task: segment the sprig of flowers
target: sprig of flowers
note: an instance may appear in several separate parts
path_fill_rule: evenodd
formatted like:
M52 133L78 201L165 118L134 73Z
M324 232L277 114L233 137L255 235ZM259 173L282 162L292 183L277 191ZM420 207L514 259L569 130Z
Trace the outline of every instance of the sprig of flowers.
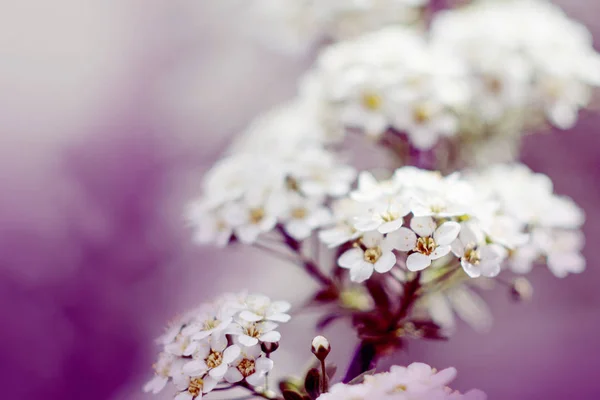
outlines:
M257 120L232 148L232 154L218 162L208 173L204 181L203 196L189 207L187 214L189 221L196 230L196 240L201 243L213 243L224 247L233 238L247 244L254 243L260 235L271 231L277 224L281 224L286 232L296 240L303 240L310 236L313 230L329 222L331 216L326 204L330 198L342 196L348 192L355 177L355 170L340 161L339 157L326 147L327 135L317 135L311 121L317 121L308 109L297 103L275 111ZM296 130L288 136L281 136L282 131L288 132L291 125Z
M423 363L412 363L408 367L392 366L388 372L364 376L364 383L354 384L345 384L339 383L333 386L330 392L321 395L317 400L344 400L348 399L365 400L375 399L390 400L396 399L401 400L484 400L488 397L480 390L472 390L464 394L450 389L447 385L453 381L457 373L455 368L449 368L438 371Z
M276 349L281 336L277 329L279 323L290 321L290 316L286 313L290 308L289 303L281 301L273 302L267 296L242 293L235 295L231 294L223 295L211 303L204 304L182 316L170 326L165 334L158 339L158 343L163 347L155 366L156 376L144 386L144 392L160 393L170 381L178 390L175 400L190 400L202 398L203 394L209 393L223 383L236 384L243 381L251 387L264 385L266 376L273 367L273 362L269 357L270 353Z

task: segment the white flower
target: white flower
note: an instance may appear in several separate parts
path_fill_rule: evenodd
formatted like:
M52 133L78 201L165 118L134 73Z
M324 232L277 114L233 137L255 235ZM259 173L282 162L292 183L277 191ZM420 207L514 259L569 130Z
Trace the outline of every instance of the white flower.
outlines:
M355 217L354 227L361 232L366 232L376 230L383 234L389 233L398 229L402 226L404 217L410 213L410 209L407 200L403 199L398 196L394 198L382 199L373 202L368 205L368 209L366 214Z
M352 385L346 384L335 384L328 393L321 395L317 400L345 400L349 399L366 400L376 399L387 400L399 399L422 400L485 400L486 396L482 392L474 390L464 394L450 389L448 385L456 376L456 368L448 368L438 371L423 363L414 363L406 367L392 366L388 372L365 376L364 383Z
M358 179L357 189L350 194L351 198L359 202L370 202L378 200L382 198L388 198L397 194L401 186L399 182L395 179L390 180L378 181L371 173L364 171L359 174Z
M154 394L156 394L163 390L167 383L171 374L171 370L174 360L177 358L171 354L167 353L160 353L157 361L154 365L155 375L143 388L144 392L151 392Z
M175 396L174 400L188 400L201 399L203 395L212 391L218 383L219 381L209 376L202 377L198 376L184 376L180 379L174 380L174 383L177 389L181 392Z
M213 243L220 247L227 245L233 233L233 229L222 214L222 208L208 209L200 202L196 202L191 204L187 211L186 216L193 228L195 228L194 240L200 244L209 244Z
M284 323L289 321L291 317L286 313L291 307L290 303L283 301L271 301L267 296L261 295L249 295L244 300L244 309L240 312L238 316L245 321L250 322L259 322L264 320Z
M197 343L193 351L192 356L193 360L183 366L183 372L192 376L199 376L208 372L209 376L214 379L219 380L224 376L229 366L240 354L240 347L236 345L228 346L226 337L223 335L221 336L212 336L210 340L204 340Z
M411 271L420 271L428 267L432 261L447 255L451 249L451 243L456 239L462 227L457 222L451 221L445 222L438 227L437 223L430 217L413 217L410 224L411 229L405 228L401 228L393 234L398 242L397 248L402 251L413 252L408 257L406 261L407 268Z
M586 263L586 259L580 254L585 242L585 238L582 232L578 231L562 230L552 230L552 231L537 229L532 234L532 242L539 250L541 254L546 256L548 268L557 277L562 278L566 277L569 273L581 273L585 269Z
M273 368L273 361L270 359L260 355L261 351L259 346L242 348L241 354L232 362L231 366L227 371L225 375L226 382L235 383L245 379L250 385L257 386L264 384L265 375Z
M507 252L501 247L493 244L486 244L486 239L482 230L473 223L464 223L461 228L459 236L452 244L452 251L456 256L460 258L461 264L465 272L472 278L476 278L481 276L490 277L495 277L500 273L501 265Z
M235 236L243 243L251 243L255 242L260 234L268 232L274 228L277 222L277 219L281 211L282 205L277 197L258 189L246 193L243 199L239 202L230 205L226 212L227 221L234 226Z
M390 238L384 237L380 232L368 232L363 235L358 246L348 250L339 257L338 262L339 266L350 270L350 277L352 281L358 282L362 282L366 280L372 275L374 270L380 273L388 272L396 264L396 255L393 253L394 243Z
M218 335L228 327L232 321L233 312L220 304L207 304L200 307L197 311L194 320L185 326L182 330L182 335L191 337L192 340L201 340L210 336L214 333Z
M248 322L241 320L237 324L233 324L227 329L226 333L236 336L240 344L244 346L254 346L262 342L277 342L281 339L281 335L277 330L278 324L270 321L256 322Z
M331 218L331 214L327 208L323 206L319 200L313 199L306 199L297 194L293 193L285 196L286 210L282 214L281 218L284 222L284 228L287 233L296 240L303 240L307 238L312 234L313 230L330 222Z
M334 202L332 206L335 224L333 227L319 231L319 239L330 247L336 247L349 241L357 239L362 233L355 228L353 223L354 217L364 212L365 205L348 198L343 198Z

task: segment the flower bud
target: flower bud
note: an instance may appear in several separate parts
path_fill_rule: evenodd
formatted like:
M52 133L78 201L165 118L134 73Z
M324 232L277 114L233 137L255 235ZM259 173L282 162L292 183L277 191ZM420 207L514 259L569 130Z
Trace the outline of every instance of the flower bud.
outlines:
M533 293L533 287L527 279L523 277L517 277L513 282L511 288L511 293L514 299L518 301L528 301L532 299Z
M261 349L264 353L269 354L277 350L279 346L279 343L277 342L262 342L261 345Z
M312 341L312 353L321 361L325 360L325 359L331 351L331 347L329 341L325 337L321 336L316 336Z

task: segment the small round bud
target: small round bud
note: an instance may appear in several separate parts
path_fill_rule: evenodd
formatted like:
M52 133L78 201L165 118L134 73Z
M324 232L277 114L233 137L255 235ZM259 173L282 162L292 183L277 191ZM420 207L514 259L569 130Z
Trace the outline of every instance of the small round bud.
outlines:
M331 350L331 347L329 342L325 337L321 336L316 336L312 341L312 349L311 347L312 352L319 360L323 361L327 357Z
M514 299L518 301L529 301L533 296L533 288L530 282L526 278L522 277L517 277L513 282L511 289L511 293Z
M262 342L261 344L261 348L264 353L268 354L272 353L277 350L279 346L279 342Z

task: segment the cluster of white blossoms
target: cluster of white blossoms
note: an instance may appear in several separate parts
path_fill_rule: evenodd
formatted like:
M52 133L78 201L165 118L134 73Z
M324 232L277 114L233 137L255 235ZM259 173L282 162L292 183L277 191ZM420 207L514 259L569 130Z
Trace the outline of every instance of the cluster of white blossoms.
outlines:
M468 105L469 97L467 71L461 60L442 48L430 46L424 36L416 31L400 27L389 27L351 40L337 43L324 50L313 69L302 82L301 95L317 99L332 117L340 121L346 129L357 130L376 137L392 128L407 135L410 141L416 148L427 149L435 145L440 137L454 135L459 127L457 115Z
M397 266L410 271L422 271L441 258L436 268L447 265L447 259L453 256L459 260L463 270L471 278L497 276L507 258L514 271L528 272L534 262L540 259L545 260L554 274L560 277L583 270L585 262L579 252L583 245L583 236L579 230L584 220L583 212L570 199L555 195L549 177L533 173L524 165L503 165L490 168L467 179L456 173L445 177L438 173L411 167L397 169L390 180L377 181L371 174L364 172L359 175L358 188L334 205L335 225L320 232L320 239L331 247L345 245L349 248L338 257L338 265L349 270L352 281L361 282L369 278L374 272L385 273Z
M349 399L364 400L376 399L381 400L484 400L488 397L480 390L472 390L463 394L446 386L455 379L457 372L453 367L438 371L423 363L414 363L406 367L392 366L389 372L366 376L363 383L357 384L335 384L328 393L321 395L317 400L345 400Z
M564 277L571 273L581 273L585 267L585 259L580 253L584 245L585 239L581 228L585 219L583 210L567 197L554 194L552 181L545 175L533 172L522 164L493 166L473 174L469 177L472 183L498 201L500 208L489 220L484 221L489 235L496 241L502 242L513 249L509 254L509 265L515 273L528 273L535 263L545 263L556 277Z
M376 271L383 274L402 262L409 271L422 271L434 262L452 253L461 260L462 267L470 277L497 275L506 252L500 244L488 242L478 216L494 212L494 204L489 198L480 195L476 188L457 174L444 177L439 173L411 167L404 167L397 170L390 180L377 181L371 174L364 172L359 175L358 186L343 203L345 212L338 212L335 226L320 233L321 240L333 248L351 241L352 246L338 258L339 267L350 269L351 280L359 282L367 279ZM406 257L405 261L400 259L401 254Z
M250 9L250 17L257 21L252 27L261 26L260 33L265 36L264 41L273 46L287 52L295 52L305 50L315 43L324 40L338 40L353 37L387 25L412 24L422 19L424 8L429 4L430 0L251 0L248 5Z
M224 246L234 237L242 243L254 243L260 235L281 226L287 234L297 240L307 239L315 229L329 222L331 214L325 205L330 198L343 196L349 191L356 174L353 168L341 162L338 156L328 149L324 142L327 138L325 134L320 134L308 106L296 102L280 109L277 109L257 120L233 147L231 154L220 161L209 171L204 180L203 196L189 207L187 216L196 231L195 239L201 243L213 243Z
M321 103L322 114L338 121L348 130L355 130L377 137L388 131L405 135L411 145L420 150L430 149L445 137L456 137L460 142L488 140L494 134L518 139L525 130L539 127L545 116L551 124L564 129L572 127L576 122L579 110L589 104L593 87L600 85L600 55L594 50L590 33L583 25L568 18L560 8L542 0L512 0L500 2L484 2L436 13L429 33L402 26L388 27L348 40L335 43L324 49L315 65L302 82L300 94ZM492 146L497 152L498 142L509 147L512 142L498 141Z
M560 8L545 0L508 0L504 1L475 2L470 6L440 13L434 19L431 31L431 40L436 46L440 46L464 59L469 69L470 83L473 93L473 108L485 122L493 122L516 113L527 119L523 122L530 125L537 118L546 116L550 123L565 130L574 126L580 108L589 104L591 93L591 88L600 84L600 56L593 48L591 34L585 26L569 18Z
M279 323L290 321L290 316L286 313L290 308L290 303L279 301L273 302L264 295L239 294L222 296L212 303L202 305L179 318L158 341L162 348L155 366L155 377L145 385L144 391L155 393L161 392L170 380L177 389L176 400L186 400L201 399L202 395L212 391L222 382L235 383L244 381L253 386L264 386L267 373L273 368L273 362L263 350L260 345L279 342L281 336L277 329Z

